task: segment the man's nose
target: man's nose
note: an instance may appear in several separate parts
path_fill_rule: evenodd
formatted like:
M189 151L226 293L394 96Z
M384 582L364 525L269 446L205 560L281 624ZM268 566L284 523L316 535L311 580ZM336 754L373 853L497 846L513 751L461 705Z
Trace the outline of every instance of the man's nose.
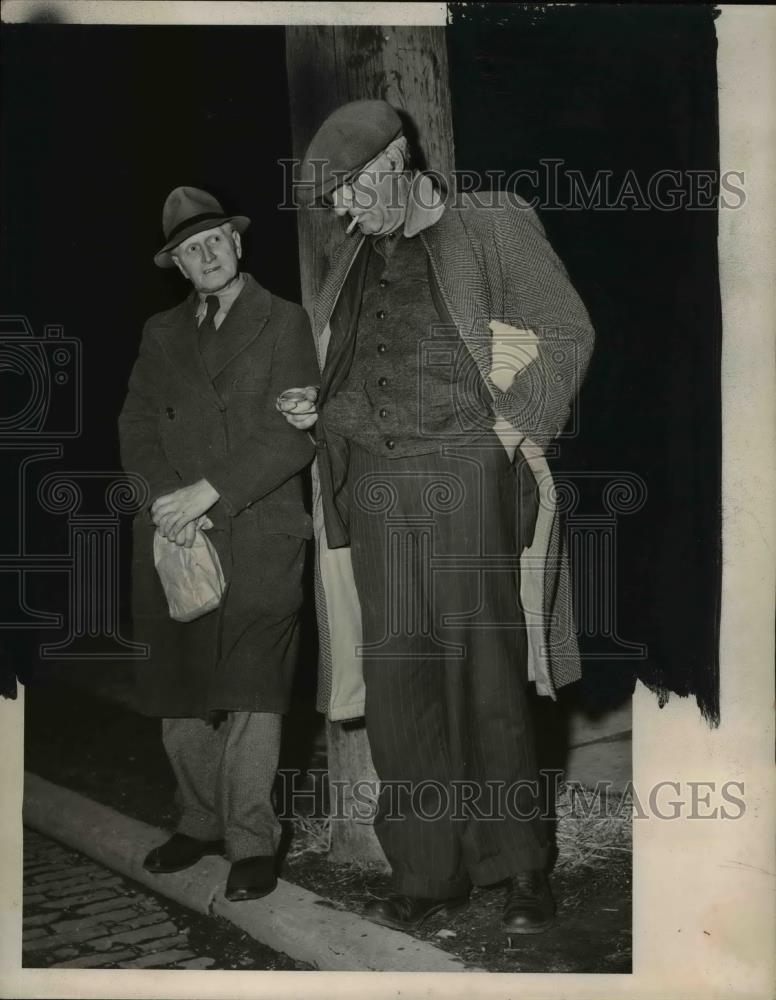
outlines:
M333 208L336 215L341 216L347 213L354 203L354 193L351 185L346 183L341 186L335 194Z
M211 263L215 258L215 254L212 248L206 244L203 247L203 263Z

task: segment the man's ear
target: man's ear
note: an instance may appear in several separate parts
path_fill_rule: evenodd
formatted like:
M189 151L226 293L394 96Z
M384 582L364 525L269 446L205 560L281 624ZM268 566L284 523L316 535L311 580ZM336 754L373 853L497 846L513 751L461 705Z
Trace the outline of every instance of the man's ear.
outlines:
M242 257L242 253L241 234L235 229L231 233L232 240L235 248L236 255L238 260Z
M397 172L402 172L404 165L404 159L402 151L396 146L391 146L388 151L388 155L391 166L391 169Z
M172 259L180 272L188 280L189 276L182 263L177 255L173 253L171 255Z
M401 136L393 140L387 149L387 153L393 169L400 172L403 171L407 162L407 146L405 136Z

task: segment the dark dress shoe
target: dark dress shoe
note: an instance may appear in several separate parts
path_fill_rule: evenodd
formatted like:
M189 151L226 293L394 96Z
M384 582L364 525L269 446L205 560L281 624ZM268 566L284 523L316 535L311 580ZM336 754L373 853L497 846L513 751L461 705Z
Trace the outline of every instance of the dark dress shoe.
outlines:
M555 904L545 872L538 870L530 870L515 875L509 881L509 886L503 912L502 927L509 934L528 934L542 932L551 925L555 917Z
M224 892L225 898L231 901L253 900L261 898L272 892L277 887L276 861L274 856L253 856L232 863Z
M370 902L365 909L364 915L373 922L399 930L418 930L429 917L439 913L446 913L465 906L468 902L468 895L440 900L402 895L393 895L385 899Z
M206 855L213 854L222 854L224 850L223 840L205 841L176 832L165 843L149 852L142 864L147 871L154 873L171 873L181 871L195 864Z

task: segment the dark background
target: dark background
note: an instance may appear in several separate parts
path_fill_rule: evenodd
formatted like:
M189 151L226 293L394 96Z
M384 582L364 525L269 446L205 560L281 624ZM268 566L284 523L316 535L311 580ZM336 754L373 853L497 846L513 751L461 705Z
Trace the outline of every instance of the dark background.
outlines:
M665 699L669 692L694 693L706 718L718 719L718 631L721 561L720 478L721 474L720 369L721 326L717 258L717 213L713 211L540 211L540 216L589 311L597 336L595 353L578 403L580 434L562 445L561 471L633 472L643 479L649 495L643 510L618 519L617 629L622 639L647 645L649 659L636 665L638 675ZM538 167L541 158L559 158L591 179L597 169L610 169L617 180L633 169L644 190L651 174L660 170L719 170L715 9L704 5L588 5L540 8L493 5L455 8L449 38L457 169L504 170ZM631 663L587 660L583 694L594 705L615 700L634 683ZM581 513L602 514L599 483L582 488ZM581 637L583 655L594 645Z
M291 156L282 28L100 28L37 24L2 27L3 96L1 314L25 314L36 332L55 322L83 343L84 434L66 445L62 469L118 470L116 423L143 323L150 314L177 303L187 290L179 275L154 268L151 257L161 242L160 217L164 196L179 183L202 187L216 194L228 210L250 215L244 265L275 293L299 301L295 214L275 209L284 194L278 159ZM617 633L649 650L637 673L661 695L694 693L707 719L718 714L717 628L719 599L720 337L715 212L542 212L542 221L590 312L597 334L596 352L580 399L580 432L563 444L561 471L634 472L647 484L648 501L640 512L619 518ZM645 181L654 170L718 168L714 15L711 7L576 7L572 8L460 7L448 31L457 167L482 171L535 167L541 158L559 158L588 175L601 167L621 177L631 168ZM633 690L633 663L588 660L580 696L593 709L616 703ZM4 633L7 660L22 671L34 632ZM49 516L33 532L40 550L62 551L62 526ZM53 576L31 588L40 607L60 605L62 579ZM582 488L589 513L602 513L599 485ZM12 374L0 371L0 401L20 392ZM12 508L16 483L5 472L3 510Z

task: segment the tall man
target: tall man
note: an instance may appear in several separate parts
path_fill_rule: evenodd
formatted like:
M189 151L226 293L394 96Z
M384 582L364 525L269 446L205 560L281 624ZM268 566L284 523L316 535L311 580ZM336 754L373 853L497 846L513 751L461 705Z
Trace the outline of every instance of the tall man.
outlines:
M393 871L394 893L367 908L370 918L396 928L414 928L434 912L466 903L470 887L508 880L502 927L509 933L541 932L555 916L546 873L548 843L529 783L538 777L526 697L529 646L536 655L530 674L543 694L579 675L579 659L571 620L567 570L549 491L537 513L537 472L547 471L542 451L563 427L592 349L593 335L588 316L535 215L521 202L498 195L446 204L428 176L412 172L399 116L382 101L359 101L338 108L317 130L302 165L300 194L328 203L349 225L314 305L314 331L325 359L319 394L310 388L304 401L278 404L295 428L314 429L322 516L319 531L322 625L336 675L331 689L351 694L350 715L359 697L337 672L353 653L337 636L356 636L355 652L363 665L365 721L374 763L381 783L374 828ZM537 610L552 613L527 628L520 597L531 590L517 558L527 546L544 548ZM347 549L356 593L343 599L349 577L337 555ZM362 621L349 631L338 619L351 613Z
M138 670L139 705L148 714L161 717L164 746L177 781L180 819L174 836L147 856L144 867L153 872L175 872L196 863L204 854L225 852L232 863L225 892L231 900L263 897L276 886L275 861L280 828L270 799L279 753L282 714L287 710L298 648L303 562L313 523L303 504L302 473L314 454L310 437L291 428L274 407L276 395L290 385L317 378L318 367L307 317L302 309L271 294L238 266L248 217L227 215L213 196L193 187L178 187L167 197L162 216L165 244L153 258L158 267L176 267L194 288L181 304L148 319L119 422L123 468L143 476L149 488L149 506L134 520L133 617L136 637L149 643L149 658ZM154 532L190 548L205 513L213 525L209 532L227 581L220 607L186 624L172 621L153 560Z

